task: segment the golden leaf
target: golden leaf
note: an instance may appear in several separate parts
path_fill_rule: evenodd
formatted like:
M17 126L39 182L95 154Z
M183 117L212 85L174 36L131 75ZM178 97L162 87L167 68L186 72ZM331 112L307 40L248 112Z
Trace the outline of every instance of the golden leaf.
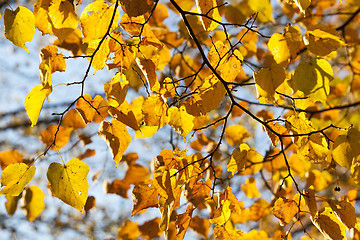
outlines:
M81 15L80 20L82 30L84 37L83 42L90 42L94 40L100 39L104 37L109 27L110 27L110 31L114 30L118 24L119 14L118 10L115 10L113 6L109 7L105 1L101 0L98 0L93 2L86 6ZM111 19L113 15L114 11L116 11L115 17L111 27L109 25Z
M24 7L20 6L14 11L9 9L5 9L4 21L5 29L5 37L9 40L15 45L24 49L29 53L29 49L25 46L25 42L32 41L33 37L35 33L35 18L33 12L28 9Z
M229 144L234 146L239 145L244 142L246 138L250 136L248 132L243 126L239 125L234 125L226 127L225 132L226 140Z
M24 163L12 163L5 168L1 175L1 186L5 186L2 190L1 188L0 194L3 194L11 196L18 196L23 190L26 184L28 184L32 179L34 175L36 170L35 166L30 167Z
M106 120L101 123L99 128L98 135L107 142L107 144L109 147L112 153L113 158L116 163L116 167L118 165L122 158L123 154L126 150L130 143L131 139L131 137L127 130L125 125L119 121L118 121L114 119L110 123Z
M69 141L72 130L71 128L66 128L61 126L60 125L58 130L58 125L51 125L46 129L45 129L40 132L41 140L44 143L48 146L49 146L54 142L55 134L57 131L55 144L51 147L52 150L56 150L60 149L68 143Z
M128 14L129 17L135 17L137 16L142 15L151 10L153 3L153 1L149 0L121 0L121 6L125 13Z
M97 114L97 110L102 102L104 100L103 99L100 95L96 95L93 100L90 95L86 94L81 98L79 98L75 106L76 111L80 114L82 118L86 125L87 124L93 121L95 114Z
M175 129L175 131L181 135L184 139L193 128L194 124L193 123L194 117L186 112L186 110L184 106L179 107L181 108L174 107L170 108L168 113L170 119L168 124Z
M325 56L336 50L341 46L347 45L342 41L342 40L336 30L328 27L327 26L318 24L319 25L312 25L308 26L307 31L304 36L304 42L310 52L320 56Z
M255 178L251 177L247 179L245 184L241 186L242 191L244 192L247 197L252 198L256 198L261 196L260 192L258 190L256 185L256 181Z
M89 171L89 166L85 163L75 158L73 158L65 165L58 163L51 163L49 167L47 172L47 176L50 186L51 191L56 197L78 210L82 213L84 213L84 206L86 202L88 195L88 188L87 175Z
M133 206L132 215L133 215L144 209L146 209L150 207L157 207L158 205L158 193L155 187L152 185L150 180L136 184L133 190L132 194L133 202Z
M41 213L45 207L44 201L45 195L39 187L35 186L31 186L26 190L25 199L25 205L24 207L26 211L26 215L28 220L30 221L34 221Z
M200 20L203 26L206 31L212 31L218 26L218 22L222 21L221 20L221 16L220 16L216 0L196 0L196 4L198 8L200 14L203 14L209 17L210 18L208 18L204 16L200 16Z
M192 219L192 214L194 210L193 205L191 204L189 204L184 214L179 214L176 219L175 224L177 230L176 239L178 240L182 240L184 237L187 230Z
M250 149L248 145L244 143L240 144L239 148L234 149L232 153L231 157L228 162L227 167L227 171L231 173L229 177L235 176L234 175L235 173L239 171L243 171L245 168L247 161L247 154Z
M354 207L349 201L345 200L339 201L333 200L329 200L328 202L330 207L335 213L342 223L349 229L350 229L354 228L357 221L356 218L355 208Z
M24 102L26 111L32 123L31 127L35 126L37 122L38 118L44 102L45 100L51 92L53 90L45 88L40 84L41 85L36 85L26 97Z
M19 163L23 161L23 155L17 151L15 150L7 150L9 151L4 151L0 152L0 164L3 171L8 165L9 165L13 163Z
M258 98L264 98L266 103L267 102L272 103L276 102L275 92L278 87L285 81L285 72L282 66L275 64L268 68L263 68L257 73L254 72L254 77L258 94Z
M311 219L313 223L323 235L326 239L339 240L345 240L347 239L345 231L346 229L344 225L342 223L337 217L330 207L326 207L321 210L317 212L315 216Z
M283 226L287 225L292 219L299 210L297 204L294 200L289 200L281 197L276 200L273 209L272 207L272 212L274 216L280 220L280 225Z

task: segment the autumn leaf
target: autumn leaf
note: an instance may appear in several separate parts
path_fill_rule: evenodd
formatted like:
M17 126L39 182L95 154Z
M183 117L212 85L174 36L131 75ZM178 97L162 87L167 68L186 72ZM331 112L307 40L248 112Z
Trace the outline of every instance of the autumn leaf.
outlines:
M345 200L339 201L333 200L329 200L328 202L330 207L335 213L342 223L349 229L351 229L355 227L356 222L356 218L355 209L354 207L349 201Z
M152 95L145 99L145 100L142 106L141 110L144 117L144 121L147 126L153 126L159 128L160 128L165 125L168 121L167 113L168 109L167 105L164 101L160 96L159 96Z
M131 137L127 130L125 125L119 121L118 121L114 119L109 123L108 121L103 121L100 125L99 129L98 134L101 138L105 140L110 149L112 153L113 158L116 163L116 167L118 165L121 160L123 155L130 143L131 139Z
M112 5L111 8L104 0L98 0L93 2L86 6L81 15L80 20L82 30L84 37L83 42L90 42L94 40L100 39L104 36L107 31L109 27L110 21L115 10L115 17L111 26L110 31L114 30L117 26L118 21L119 17L119 13L117 9L116 11Z
M26 97L24 102L26 111L32 124L31 127L35 126L37 122L41 110L44 102L46 97L48 97L52 90L50 89L42 88L44 87L40 84L41 85L36 85Z
M345 231L346 229L344 225L342 223L337 217L334 211L329 207L326 207L319 211L318 211L312 220L313 223L323 235L326 239L343 239L347 239Z
M139 0L121 0L121 6L125 13L128 14L129 17L134 17L145 14L146 12L150 11L151 8L153 4L153 1L147 0L143 1Z
M249 137L249 133L248 132L243 126L239 125L234 125L226 127L225 132L226 140L229 144L234 146L239 145L244 142L247 137Z
M295 83L297 89L302 91L305 95L311 97L315 101L326 102L328 96L330 92L330 87L329 83L333 80L333 71L331 65L327 61L323 59L316 58L311 62L301 62L297 67L294 74L293 79Z
M44 202L45 195L41 189L39 187L35 186L31 186L26 190L25 197L25 205L24 207L26 211L27 219L30 221L34 221L41 213L45 207L45 203Z
M260 101L265 102L273 103L277 101L276 100L275 93L277 89L285 80L285 72L282 66L275 64L268 68L263 68L257 73L254 72L254 77L258 94L258 98L264 98L264 101L260 99Z
M134 188L132 193L133 195L133 206L132 215L133 215L144 209L151 207L157 207L158 205L158 194L156 188L152 185L150 185L149 181L147 181L140 183L136 184Z
M244 192L247 197L252 198L256 198L261 196L261 195L257 188L256 184L256 180L252 177L247 179L245 184L241 186L242 191Z
M231 202L228 200L224 200L226 201L222 202L220 207L216 209L215 210L212 217L209 219L210 223L214 224L221 225L225 224L230 218L231 212L230 207L229 209Z
M339 135L336 139L333 146L332 151L332 156L335 162L339 164L341 166L350 169L353 161L360 153L360 151L358 147L360 143L360 133L357 129L353 128L350 128L347 133L346 135Z
M244 143L243 143L241 144L240 144L239 148L234 149L227 165L227 171L232 173L231 174L230 177L234 176L235 173L239 171L243 171L245 168L247 160L247 154L250 149L248 145Z
M76 103L75 108L81 116L86 125L87 124L90 122L92 122L95 116L96 113L97 115L97 110L102 102L104 100L103 99L100 95L96 95L93 100L90 95L86 94L81 98L80 97Z
M5 37L11 41L15 45L24 49L29 53L29 49L25 46L25 42L32 41L33 37L35 33L35 18L33 13L28 9L20 5L15 11L9 9L5 9L4 21L5 29Z
M5 207L8 214L10 216L14 215L15 211L16 212L19 200L22 198L22 194L21 194L17 196L6 195L5 197L6 197Z
M130 221L131 220L126 220L124 225L119 228L118 230L117 239L137 239L140 233L139 231L138 224L138 223Z
M184 139L193 128L194 124L193 123L194 117L186 112L186 110L184 106L179 107L181 108L174 107L170 108L169 111L169 116L170 120L169 121L169 125L175 129L175 131L179 133Z
M51 191L56 197L78 210L82 213L84 213L84 206L86 202L88 195L88 183L86 178L89 171L89 168L87 164L75 158L73 158L65 165L58 163L51 163L49 167L47 172L47 176L50 186Z
M23 161L23 155L17 151L15 150L10 150L6 151L0 152L0 161L1 169L3 170L9 165L13 163L19 163Z
M52 146L51 147L52 150L56 150L60 149L66 145L69 141L72 130L71 128L67 128L60 126L55 125L51 125L46 129L45 129L40 132L41 140L42 142L48 146ZM56 132L56 138L54 143L55 134ZM54 144L54 145L51 144L55 143Z
M115 74L110 82L104 84L104 89L106 96L107 100L114 99L115 99L119 106L125 101L125 97L126 97L129 86L129 83L125 75L120 73L116 73L118 74Z
M199 216L193 216L190 223L189 227L202 236L206 239L208 236L209 230L211 225L208 219L204 218L200 218Z
M177 235L176 233L177 238L175 238L181 240L183 239L188 228L192 218L192 214L194 209L192 204L189 204L185 212L185 213L178 215L176 219L175 224L177 231Z
M161 220L160 218L156 218L149 221L144 222L144 224L140 225L139 228L140 232L140 236L148 240L150 240L161 236L163 232L159 227L159 225Z
M212 31L218 26L218 22L215 21L221 21L221 16L220 16L216 0L196 0L196 4L198 8L200 14L207 15L205 16L201 16L200 19L205 30L208 31Z
M5 188L1 189L0 194L3 194L11 196L18 196L23 190L26 184L27 184L31 181L34 176L36 170L35 166L30 166L30 167L24 163L12 163L5 168L1 175L1 186Z
M342 40L336 30L328 27L327 26L318 24L319 25L312 25L307 27L307 31L304 36L304 42L308 49L313 53L320 56L325 56L336 50L341 46L347 45L342 41Z
M279 219L281 225L284 226L288 224L292 219L299 211L297 204L294 200L289 200L281 197L276 200L273 209L272 207L272 211L273 215Z
M243 233L239 230L237 230L227 224L223 225L219 225L214 228L214 232L215 238L216 240L227 239L231 240L242 239L243 237Z

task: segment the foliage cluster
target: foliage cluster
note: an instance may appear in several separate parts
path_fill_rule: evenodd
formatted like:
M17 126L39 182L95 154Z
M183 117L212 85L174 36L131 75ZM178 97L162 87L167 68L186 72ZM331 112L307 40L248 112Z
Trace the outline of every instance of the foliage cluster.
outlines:
M105 141L112 154L114 166L126 166L125 177L106 184L106 192L128 199L128 191L132 192L132 215L141 215L148 220L141 225L130 217L119 229L117 239L153 239L163 235L168 239L183 239L189 228L205 239L303 239L318 238L335 239L360 238L360 227L355 209L358 202L357 186L360 182L360 114L356 107L360 104L360 54L359 3L355 0L339 2L335 0L281 0L277 3L267 0L218 1L214 0L171 0L163 2L147 0L72 1L66 0L37 0L32 8L7 3L1 16L4 20L4 35L13 44L29 52L25 43L32 40L36 31L56 37L54 42L40 50L40 81L25 98L24 105L34 131L46 147L41 153L22 153L14 149L2 149L0 153L2 194L6 197L6 210L10 216L16 211L19 199L23 198L27 219L32 222L43 212L45 193L36 185L29 185L35 173L38 162L46 159L48 153L54 151L59 154L59 162L49 162L46 175L48 186L54 196L82 213L88 214L96 205L88 182L95 180L88 175L90 168L85 160L96 155L96 150L88 149L70 160L62 159L62 152L68 145L88 144L92 138L99 137ZM85 57L89 63L83 68L83 79L66 79L61 83L69 88L79 88L79 95L59 113L53 113L59 122L41 127L37 124L44 102L56 88L52 81L52 73L67 71L67 64ZM164 149L156 156L142 156L141 152L125 152L134 139L154 138L155 133L169 139L171 149ZM104 86L104 91L94 96L87 95L85 88L91 74L112 70L115 74ZM86 136L82 131L98 123L98 136ZM157 208L161 217L153 218L147 208ZM148 160L149 166L137 161L139 156Z

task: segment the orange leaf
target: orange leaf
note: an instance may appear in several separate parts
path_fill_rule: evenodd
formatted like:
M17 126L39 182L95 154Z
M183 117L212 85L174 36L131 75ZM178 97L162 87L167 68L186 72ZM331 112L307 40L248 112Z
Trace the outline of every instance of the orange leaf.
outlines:
M144 209L146 209L150 207L158 207L158 193L156 189L153 185L150 185L151 181L147 179L147 181L140 183L136 184L134 188L132 193L133 195L133 206L132 215L133 215Z
M0 152L0 164L3 171L8 165L9 165L13 163L19 163L23 161L23 155L17 151L15 150L10 150L6 151Z
M86 125L87 124L93 121L95 115L100 104L102 103L103 99L100 95L96 95L94 99L92 99L90 95L86 94L81 98L79 98L75 106L75 108L81 116Z
M55 145L51 147L52 150L56 150L61 148L66 145L69 141L72 130L71 128L68 128L60 126L58 131L56 135L55 144ZM40 132L41 140L44 143L48 146L50 146L54 141L55 134L59 126L55 125L51 125L46 129L45 129Z
M185 212L185 213L178 215L176 219L175 224L177 230L176 239L182 240L183 239L188 228L191 220L192 218L192 213L194 209L192 204L189 204L187 208Z

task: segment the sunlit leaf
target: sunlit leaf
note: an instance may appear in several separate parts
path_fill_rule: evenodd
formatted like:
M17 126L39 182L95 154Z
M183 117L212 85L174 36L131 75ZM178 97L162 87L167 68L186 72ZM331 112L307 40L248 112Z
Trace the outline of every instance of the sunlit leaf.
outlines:
M330 207L335 213L342 223L349 229L350 229L354 228L357 221L356 219L356 215L354 206L348 201L344 200L343 201L329 200L328 202Z
M1 186L5 188L1 189L0 194L3 194L11 196L18 196L23 190L26 184L27 184L31 181L34 176L36 169L34 165L30 167L24 163L15 163L8 165L4 170L1 175Z
M133 215L144 209L151 207L157 207L158 205L158 193L155 187L149 183L147 182L141 182L143 183L138 183L134 188L132 193L133 195L133 206L132 215Z
M185 212L186 213L180 214L178 215L176 220L175 223L177 231L177 235L176 233L177 238L175 238L181 240L183 239L188 228L192 218L192 214L194 209L192 204L189 204Z
M290 200L283 198L278 198L276 201L272 210L273 215L279 219L282 226L284 226L288 224L299 210L299 209L296 202L294 200Z
M24 102L26 111L32 123L32 127L36 125L38 118L44 102L45 100L51 92L51 89L47 89L45 88L40 84L41 85L36 85L26 97Z
M15 45L24 49L29 53L29 49L25 46L25 42L32 41L33 37L35 33L35 18L33 13L28 9L24 7L20 6L14 11L9 9L5 9L4 19L5 31L5 37L11 41Z
M45 129L40 132L41 140L44 143L48 146L52 145L54 142L55 134L56 132L56 139L55 144L50 148L53 150L57 150L61 148L66 145L69 141L72 130L71 128L66 128L61 126L55 125L51 125L46 129Z
M250 136L249 133L243 126L239 125L234 125L226 127L225 132L226 140L229 144L234 146L239 145L244 142L246 138Z
M41 189L39 187L35 186L31 186L26 190L25 197L25 205L24 207L26 211L27 219L30 221L34 221L41 213L45 207L45 205L44 201L45 195Z
M125 13L129 15L127 16L134 17L144 14L152 9L153 1L149 0L121 0L121 6Z
M169 111L169 116L170 120L169 121L169 125L173 127L177 133L179 133L184 139L193 128L194 124L193 123L194 117L186 112L186 110L184 106L179 107L181 108L174 107L170 108Z
M47 176L50 186L51 191L56 197L78 210L82 213L84 213L84 206L86 202L88 195L88 190L89 188L87 179L87 175L89 171L89 166L85 163L75 158L73 158L65 165L58 163L51 163L49 167L47 172Z
M119 13L113 6L109 6L104 0L98 0L93 2L86 6L81 15L80 20L81 25L84 38L84 42L90 42L102 38L105 34L109 28L110 28L110 31L114 30L117 26L118 21L119 17ZM115 10L116 11L115 16L111 28L109 25L112 17Z
M257 188L256 184L256 180L252 177L251 177L247 179L245 184L241 186L242 191L244 192L247 197L252 198L256 198L261 196L261 195Z
M110 149L112 153L113 158L116 163L117 166L120 161L121 161L123 155L130 143L131 139L131 137L127 130L125 125L119 121L118 121L114 119L110 122L106 121L106 120L101 123L99 129L98 134L101 138L105 140Z
M227 165L227 171L232 173L231 174L230 177L234 176L235 173L239 171L243 171L245 168L247 160L247 154L250 149L248 145L244 143L243 143L241 144L240 144L239 148L234 149Z
M7 150L9 151L4 151L0 152L0 161L1 169L3 170L9 165L13 163L19 163L23 161L23 155L17 151L15 150Z
M314 224L316 226L326 239L339 240L347 239L345 231L347 229L337 217L334 211L329 207L326 207L319 211L318 211L312 221Z
M102 103L103 99L100 95L96 95L93 100L90 95L86 94L81 98L79 98L75 106L76 111L80 114L82 118L86 125L87 124L93 121L95 114L97 114L97 110L100 104Z
M205 30L208 31L213 31L218 25L219 24L213 20L220 21L221 21L221 19L218 8L216 0L196 0L196 3L199 10L199 13L202 14L206 15L210 18L204 17L206 16L201 16L200 19Z

